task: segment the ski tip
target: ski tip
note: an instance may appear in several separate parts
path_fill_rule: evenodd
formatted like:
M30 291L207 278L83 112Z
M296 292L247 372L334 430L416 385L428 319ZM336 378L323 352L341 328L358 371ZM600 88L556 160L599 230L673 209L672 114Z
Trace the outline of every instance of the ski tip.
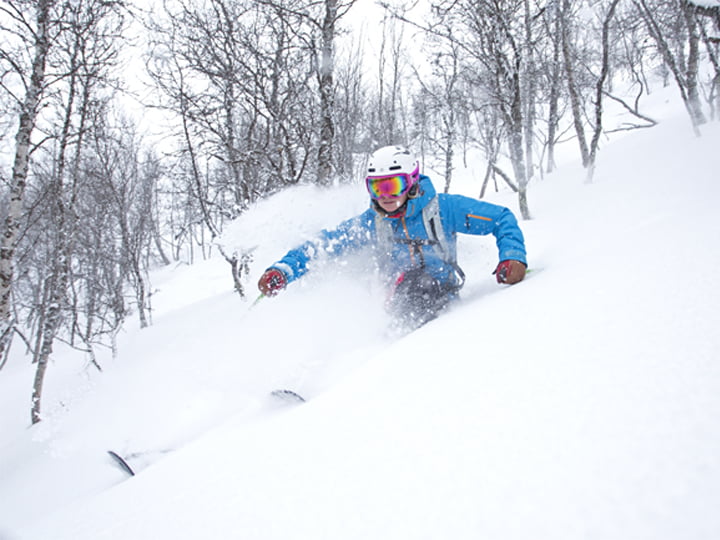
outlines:
M272 390L271 395L284 401L292 403L303 403L306 401L304 397L297 393L291 390L285 389Z
M123 457L114 451L109 449L107 452L117 465L130 476L135 476L136 473L134 471Z

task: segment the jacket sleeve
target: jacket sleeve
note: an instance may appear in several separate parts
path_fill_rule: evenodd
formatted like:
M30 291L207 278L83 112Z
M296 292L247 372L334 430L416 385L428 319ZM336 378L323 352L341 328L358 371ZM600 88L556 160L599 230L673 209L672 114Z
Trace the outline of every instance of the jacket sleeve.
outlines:
M340 256L345 253L362 248L370 243L373 225L373 221L369 211L345 221L332 230L322 230L315 239L306 242L291 250L281 259L270 267L280 269L287 277L289 283L307 273L309 263L324 254L331 257Z
M526 252L523 234L513 213L508 208L459 195L444 195L445 204L441 206L441 216L444 222L448 223L453 233L460 233L478 235L486 235L491 234L495 236L500 261L509 260L518 260L527 265Z

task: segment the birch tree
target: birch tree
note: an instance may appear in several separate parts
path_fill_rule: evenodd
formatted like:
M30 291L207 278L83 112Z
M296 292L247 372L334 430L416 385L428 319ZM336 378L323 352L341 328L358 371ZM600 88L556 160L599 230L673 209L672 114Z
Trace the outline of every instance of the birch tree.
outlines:
M62 81L58 88L60 120L55 136L57 149L53 157L53 171L49 178L49 202L55 221L52 228L50 270L46 284L47 300L36 359L36 371L33 389L31 418L33 423L41 421L41 401L45 374L54 345L62 326L69 307L68 292L72 278L72 263L78 232L78 217L77 206L82 186L80 166L82 159L86 133L93 109L103 88L109 81L109 69L115 65L117 54L117 41L124 23L120 12L122 3L103 0L80 0L76 4L66 4L65 30L57 44L57 68Z
M696 135L700 135L699 127L707 121L703 111L700 99L698 74L700 34L692 4L687 0L674 0L659 2L650 7L645 0L635 0L634 4L666 65L672 74L679 90Z
M420 129L423 138L429 142L427 150L433 155L441 157L445 180L444 193L449 192L453 177L454 161L462 124L461 119L468 111L463 83L461 49L457 43L444 40L440 41L431 38L430 42L435 50L430 60L431 72L426 78L415 72L421 91L418 97L422 103L424 113L418 116L425 119Z
M470 75L474 78L475 84L486 89L486 96L497 109L505 125L506 144L517 187L519 207L523 219L531 219L527 195L527 188L531 174L528 168L525 139L528 135L525 113L528 109L526 87L523 78L528 72L528 68L524 65L527 61L526 29L524 25L524 3L514 2L499 4L482 0L470 0L461 3L468 30L468 51L474 61Z
M15 86L9 86L4 77L2 81L3 89L14 99L18 112L17 132L15 138L15 152L10 183L7 195L8 205L0 242L0 359L6 353L14 322L12 308L12 290L15 278L15 255L24 206L30 157L33 147L32 138L46 85L46 67L51 48L59 30L53 16L56 0L37 0L32 2L17 2L3 1L0 5L0 12L6 21L0 29L4 35L10 34L18 38L17 48L10 48L6 40L0 53L3 68L13 75L12 80L18 80L21 94L17 94ZM31 58L24 54L23 50L32 51Z
M610 53L610 26L619 0L612 0L609 5L602 19L601 42L601 59L599 69L595 84L594 117L593 135L591 140L588 159L586 181L591 183L593 178L599 142L603 129L603 105L605 90L605 86L609 75Z

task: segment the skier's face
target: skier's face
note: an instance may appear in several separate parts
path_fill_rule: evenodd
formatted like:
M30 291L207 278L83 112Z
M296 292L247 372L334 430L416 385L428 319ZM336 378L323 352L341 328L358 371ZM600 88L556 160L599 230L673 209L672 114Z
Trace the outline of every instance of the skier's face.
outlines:
M407 193L397 197L382 196L376 199L379 206L386 212L390 214L394 213L399 208L405 203L408 197Z

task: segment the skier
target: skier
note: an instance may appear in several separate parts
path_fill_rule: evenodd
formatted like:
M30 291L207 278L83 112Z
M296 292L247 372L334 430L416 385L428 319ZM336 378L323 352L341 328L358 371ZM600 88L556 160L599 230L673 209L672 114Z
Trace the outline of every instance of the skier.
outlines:
M334 230L323 230L315 241L309 241L288 252L284 257L267 269L259 279L258 288L265 296L273 296L307 272L309 263L321 250L335 256L367 246L373 246L376 261L390 288L387 310L404 326L415 328L434 318L456 297L466 278L457 263L456 244L457 233L480 235L494 234L499 252L499 263L494 273L498 283L515 284L525 277L527 266L523 235L512 212L506 208L460 195L437 194L430 178L420 173L420 162L403 146L388 146L376 150L369 158L365 182L370 196L370 208L360 215L343 222Z

